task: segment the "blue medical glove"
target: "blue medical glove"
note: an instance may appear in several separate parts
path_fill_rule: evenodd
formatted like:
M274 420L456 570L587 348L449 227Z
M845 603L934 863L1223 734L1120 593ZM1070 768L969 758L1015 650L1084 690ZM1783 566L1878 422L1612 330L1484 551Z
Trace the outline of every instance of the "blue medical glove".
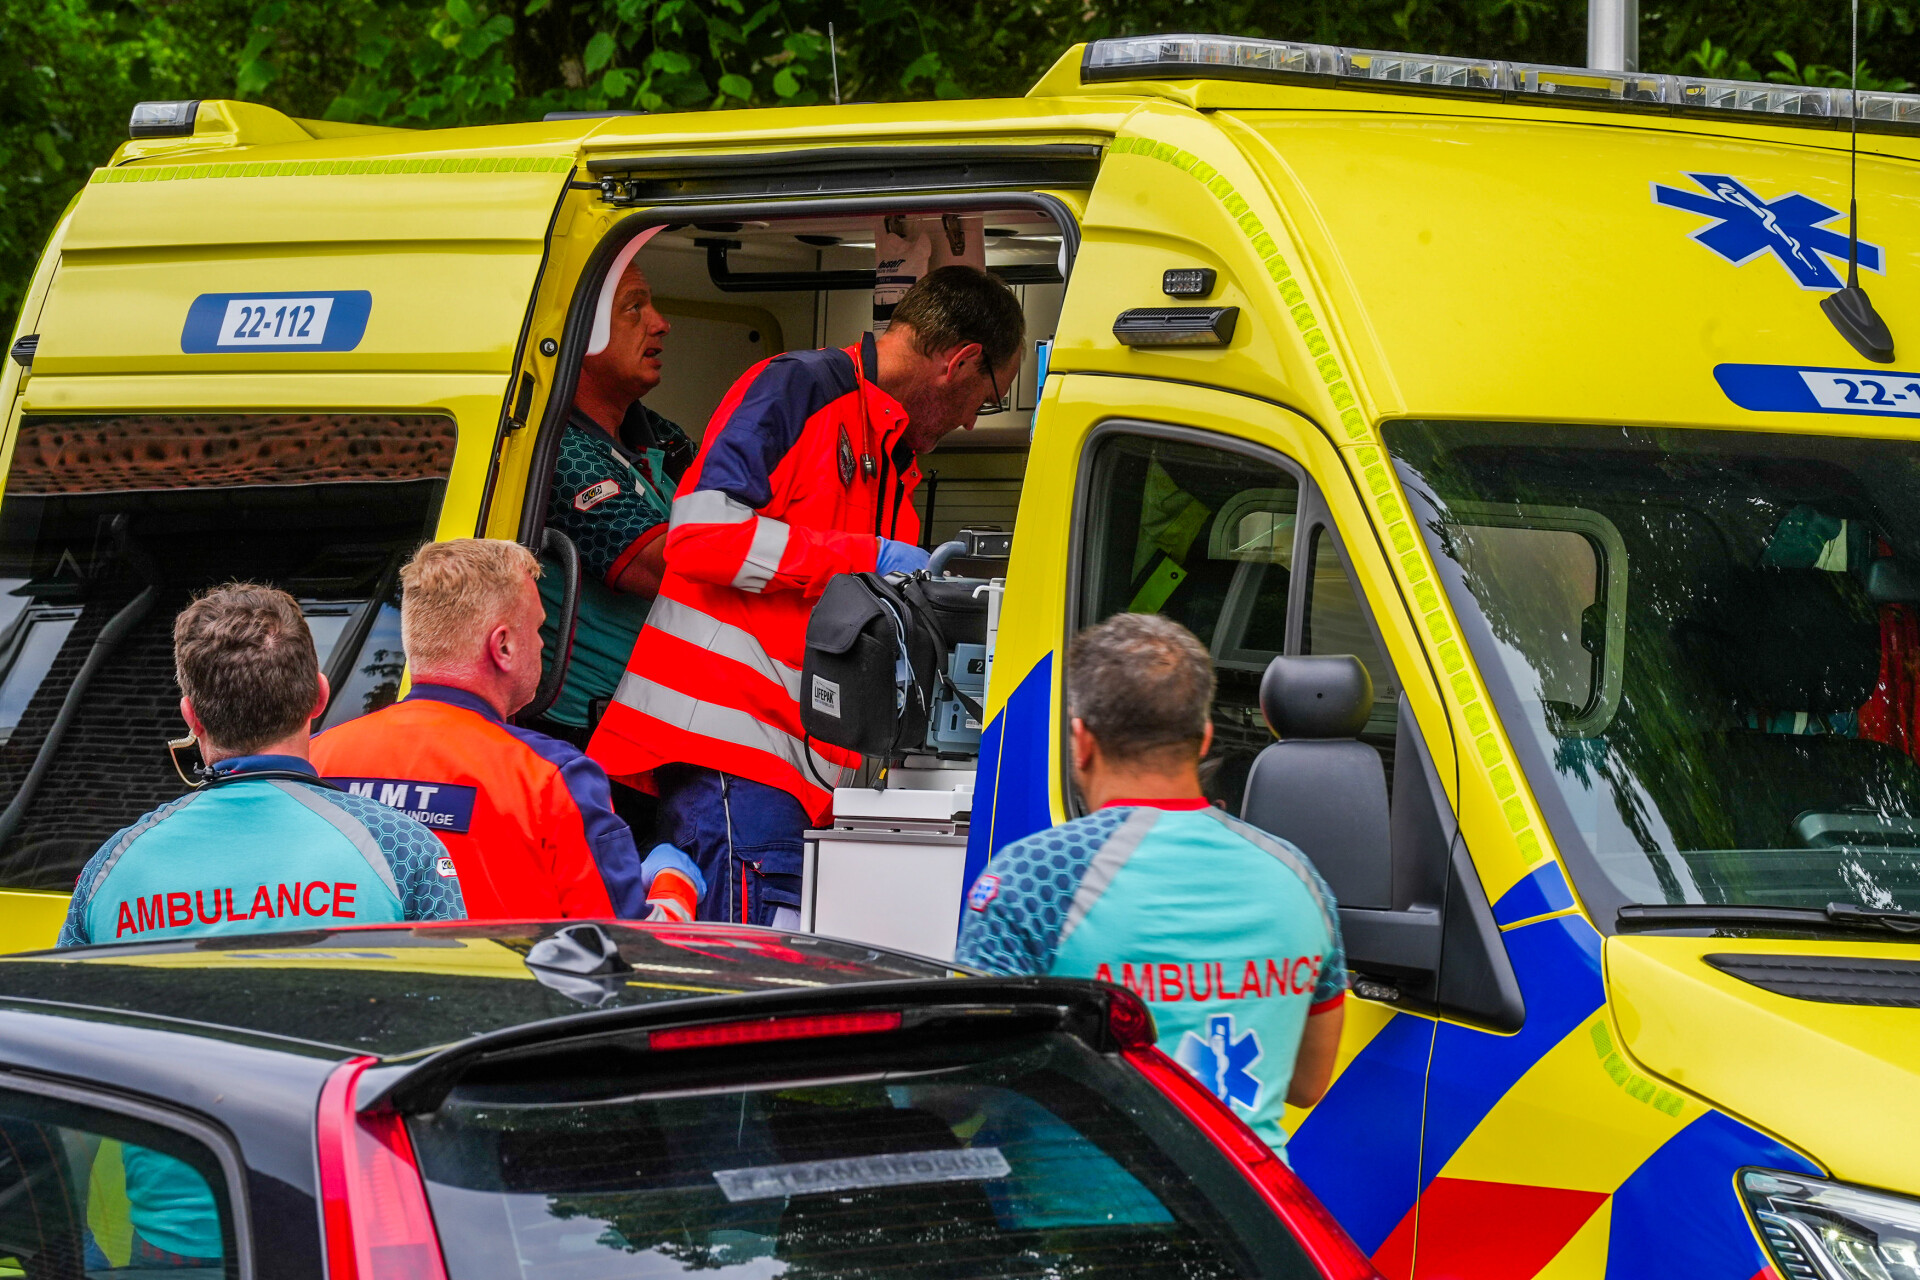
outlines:
M895 540L882 538L880 542L875 572L883 576L892 573L911 573L928 568L930 553L911 544Z
M706 888L704 879L695 863L682 851L667 842L655 846L641 865L641 877L649 912L645 919L652 921L689 922Z

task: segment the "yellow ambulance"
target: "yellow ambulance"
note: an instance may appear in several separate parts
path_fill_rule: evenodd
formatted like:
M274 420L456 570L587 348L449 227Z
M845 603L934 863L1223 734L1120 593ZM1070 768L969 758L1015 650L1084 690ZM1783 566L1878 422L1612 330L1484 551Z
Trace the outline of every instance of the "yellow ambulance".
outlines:
M421 538L486 533L541 545L544 486L608 271L633 242L673 328L655 410L697 432L734 376L771 352L852 342L873 320L878 238L895 218L981 238L986 264L1022 294L1031 338L1014 408L934 452L920 499L936 541L969 529L977 553L1009 540L979 753L940 816L959 885L1010 841L1078 811L1063 765L1061 653L1074 630L1122 609L1165 611L1208 643L1221 669L1209 792L1237 813L1268 731L1259 683L1274 659L1354 654L1372 683L1355 735L1377 760L1289 808L1350 835L1309 850L1338 891L1354 988L1338 1079L1317 1109L1292 1115L1291 1160L1388 1277L1914 1280L1920 1256L1920 698L1920 371L1920 193L1920 98L1858 96L1858 240L1850 246L1847 93L1202 36L1105 40L1069 51L1024 100L581 119L422 133L298 121L245 102L150 103L53 232L0 377L6 470L0 524L0 918L10 948L50 943L74 872L108 834L180 789L162 743L176 731L167 623L194 588L238 575L282 583L302 601L338 692L327 725L377 707L399 687L395 567ZM1858 354L1817 305L1843 284L1849 253L1899 352L1890 364ZM1178 974L1156 973L1152 1000L1208 998Z

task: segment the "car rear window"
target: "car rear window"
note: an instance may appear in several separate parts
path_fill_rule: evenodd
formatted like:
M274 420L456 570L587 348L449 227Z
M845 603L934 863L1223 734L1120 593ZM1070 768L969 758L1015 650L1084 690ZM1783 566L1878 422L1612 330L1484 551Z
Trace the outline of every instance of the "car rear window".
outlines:
M227 1182L215 1152L181 1132L105 1110L11 1089L0 1089L0 1276L30 1280L103 1280L164 1274L171 1280L234 1280L243 1273Z
M764 1048L754 1082L731 1086L680 1074L664 1089L527 1084L457 1090L437 1112L414 1122L413 1133L452 1280L593 1280L716 1272L736 1277L1312 1276L1309 1262L1239 1174L1134 1070L1065 1036L1032 1036L984 1050L926 1053L863 1072L827 1071L815 1060L800 1079L767 1079Z

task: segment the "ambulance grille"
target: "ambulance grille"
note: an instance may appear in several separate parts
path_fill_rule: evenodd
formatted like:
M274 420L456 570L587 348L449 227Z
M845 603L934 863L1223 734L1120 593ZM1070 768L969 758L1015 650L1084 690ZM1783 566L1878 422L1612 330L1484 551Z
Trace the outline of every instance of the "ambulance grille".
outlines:
M1872 960L1856 957L1788 956L1723 953L1704 956L1707 963L1728 974L1770 992L1799 999L1829 1003L1904 1008L1920 1008L1920 961Z

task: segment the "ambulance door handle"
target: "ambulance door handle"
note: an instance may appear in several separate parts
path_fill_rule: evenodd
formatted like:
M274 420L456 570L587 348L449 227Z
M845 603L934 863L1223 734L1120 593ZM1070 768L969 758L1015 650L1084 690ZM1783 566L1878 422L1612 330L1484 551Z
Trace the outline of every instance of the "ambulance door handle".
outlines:
M507 431L510 435L526 426L536 384L532 373L522 372L513 407L508 420Z
M544 714L556 700L568 674L578 617L581 571L578 550L572 539L556 527L548 526L543 532L541 557L557 564L561 575L562 596L554 655L543 674L533 700L515 716L522 725L530 724Z

